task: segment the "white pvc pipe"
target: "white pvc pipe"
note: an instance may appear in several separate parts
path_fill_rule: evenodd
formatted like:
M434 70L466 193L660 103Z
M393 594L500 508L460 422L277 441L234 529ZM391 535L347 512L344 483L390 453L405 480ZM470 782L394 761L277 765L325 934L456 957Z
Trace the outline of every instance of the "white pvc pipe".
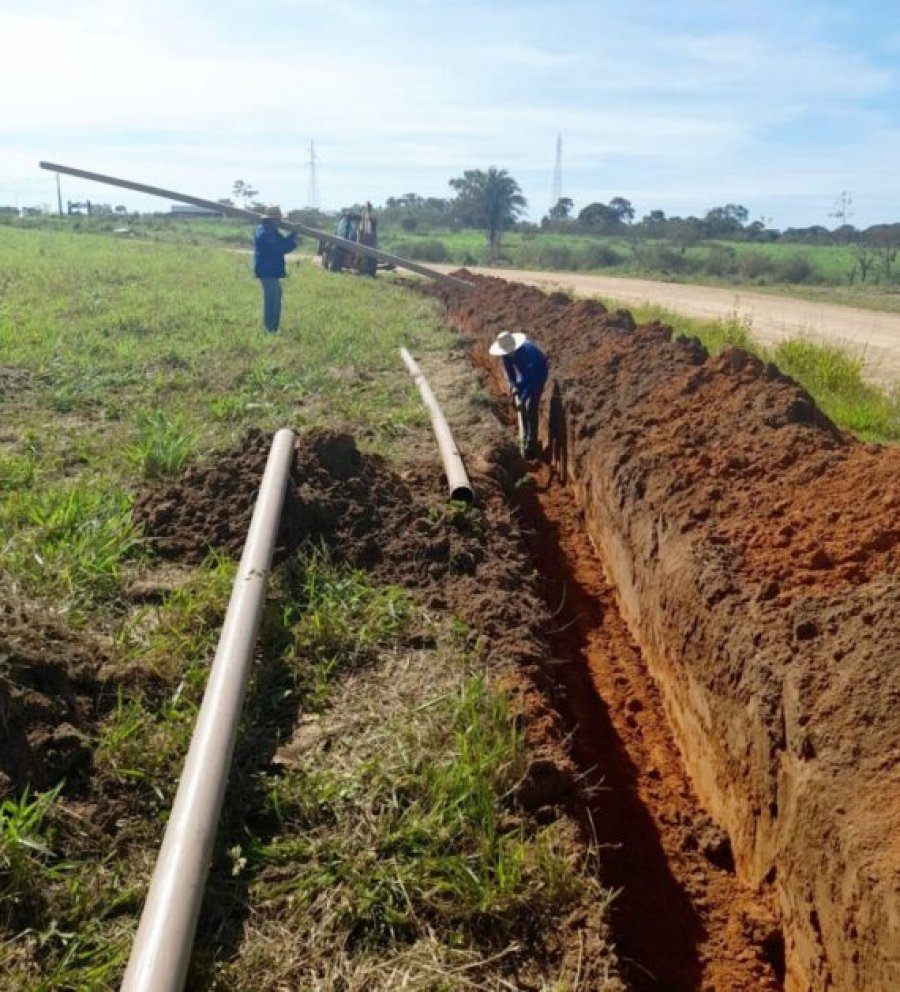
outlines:
M462 458L440 406L421 370L407 349L400 347L400 353L402 358L419 389L421 397L429 412L434 433L436 437L452 499L471 503L474 495Z
M200 711L122 985L123 992L179 992L183 989L224 796L260 618L293 455L294 434L285 428L275 434Z

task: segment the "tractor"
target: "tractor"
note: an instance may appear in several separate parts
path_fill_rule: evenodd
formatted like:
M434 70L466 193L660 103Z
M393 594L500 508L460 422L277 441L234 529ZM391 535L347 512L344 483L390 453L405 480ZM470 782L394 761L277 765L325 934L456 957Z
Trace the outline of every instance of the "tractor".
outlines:
M321 239L318 246L318 253L321 257L323 267L334 272L339 272L345 269L353 269L359 273L374 277L378 267L394 267L378 262L375 258L360 252L356 252L346 246ZM339 238L371 247L377 247L377 220L368 202L362 212L346 209L342 211L335 233Z

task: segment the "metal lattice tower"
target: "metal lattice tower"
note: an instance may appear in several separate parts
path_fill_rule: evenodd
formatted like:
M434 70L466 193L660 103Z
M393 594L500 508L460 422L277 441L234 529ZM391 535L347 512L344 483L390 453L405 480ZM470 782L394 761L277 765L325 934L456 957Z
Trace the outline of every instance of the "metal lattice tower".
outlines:
M552 202L551 207L555 207L559 202L563 195L562 180L562 137L558 134L556 146L556 159L553 180L553 185Z
M310 155L308 164L309 172L308 183L307 206L310 208L318 208L319 204L319 196L317 175L316 168L317 158L314 147L314 143L311 139L310 144Z

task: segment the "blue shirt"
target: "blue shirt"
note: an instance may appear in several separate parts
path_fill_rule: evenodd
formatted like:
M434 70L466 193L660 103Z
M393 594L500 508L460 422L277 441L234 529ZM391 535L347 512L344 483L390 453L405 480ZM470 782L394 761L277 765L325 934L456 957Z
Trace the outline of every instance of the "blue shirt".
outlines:
M286 273L284 255L294 250L297 244L297 234L281 235L274 223L260 223L255 231L254 242L254 275L258 278L283 278Z
M549 371L547 358L543 351L530 340L526 340L511 354L502 356L503 364L510 384L523 402L540 392L547 380Z

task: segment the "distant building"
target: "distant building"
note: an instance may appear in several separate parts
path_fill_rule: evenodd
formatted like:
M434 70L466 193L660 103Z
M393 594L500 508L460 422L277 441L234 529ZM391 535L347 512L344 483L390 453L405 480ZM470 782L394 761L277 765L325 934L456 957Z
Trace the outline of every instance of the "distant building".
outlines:
M174 204L170 206L170 213L177 216L198 218L201 217L224 217L223 213L212 209L186 204Z

